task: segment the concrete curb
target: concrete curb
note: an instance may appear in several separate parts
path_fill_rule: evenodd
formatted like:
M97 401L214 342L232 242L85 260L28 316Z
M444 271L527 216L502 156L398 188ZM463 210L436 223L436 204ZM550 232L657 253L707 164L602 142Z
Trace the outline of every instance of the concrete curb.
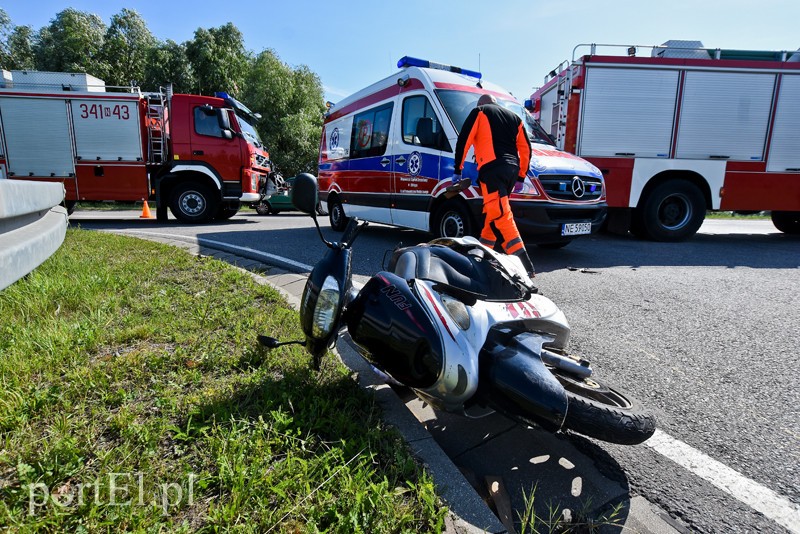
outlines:
M373 391L376 399L383 409L384 420L399 431L417 458L422 461L434 480L438 494L449 508L450 513L446 519L445 531L459 534L486 532L500 534L508 531L453 462L445 453L430 433L412 413L391 387L380 381L368 364L352 348L346 339L340 338L335 349L343 363L356 372L360 386ZM299 309L300 300L310 266L245 247L240 247L207 239L140 231L102 230L151 240L180 247L192 253L212 256L244 270L260 283L273 286L295 310ZM628 521L619 529L623 532L666 534L679 532L655 512L648 501L640 497L631 497Z

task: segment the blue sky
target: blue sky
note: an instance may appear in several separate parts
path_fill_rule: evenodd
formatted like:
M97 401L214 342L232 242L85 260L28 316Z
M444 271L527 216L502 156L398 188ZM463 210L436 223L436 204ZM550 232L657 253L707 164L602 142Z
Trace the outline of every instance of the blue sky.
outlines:
M404 54L482 71L484 78L507 88L522 101L542 82L545 75L562 61L571 59L575 45L586 43L656 45L670 39L699 40L708 48L791 50L800 49L800 0L709 0L701 1L557 0L447 1L427 0L348 0L328 2L303 0L276 0L218 2L83 0L64 2L46 0L8 0L1 6L16 25L31 25L36 31L67 6L99 15L108 25L111 17L125 7L139 11L156 37L182 42L191 38L198 27L209 28L232 22L244 35L246 47L255 53L271 47L283 61L293 66L305 64L321 77L327 98L334 102L396 71L396 62Z

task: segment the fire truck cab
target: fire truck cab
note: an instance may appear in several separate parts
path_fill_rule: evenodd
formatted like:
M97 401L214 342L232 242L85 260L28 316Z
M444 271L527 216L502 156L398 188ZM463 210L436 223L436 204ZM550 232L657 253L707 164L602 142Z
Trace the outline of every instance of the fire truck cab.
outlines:
M211 96L173 94L169 89L155 93L142 93L136 88L110 88L101 80L86 74L27 71L2 71L3 79L0 85L0 178L59 182L64 184L68 211L79 201L155 201L158 220L166 220L168 208L180 221L192 223L231 218L242 204L260 200L259 188L271 170L269 156L251 123L257 117L239 102L224 93Z
M521 117L532 144L532 160L525 181L510 198L519 232L538 243L555 248L569 243L574 237L598 230L605 217L605 194L602 176L596 168L582 159L557 149L520 103L507 91L483 80L480 73L405 56L398 63L400 71L348 97L331 108L324 122L319 159L320 200L329 213L331 226L338 231L344 229L348 217L354 216L372 221L430 232L437 236L454 237L478 233L483 225L482 200L476 183L477 169L471 150L467 155L462 176L473 179L473 185L453 198L444 195L453 175L455 146L460 128L482 93L491 93L503 105Z
M771 211L774 225L783 232L800 233L800 102L800 52L786 52L707 49L698 41L671 41L655 47L586 44L575 46L572 62L564 62L546 76L544 85L533 93L527 105L541 125L556 141L557 146L590 161L601 169L606 180L610 230L625 232L629 229L639 236L662 241L678 241L692 236L701 225L707 210L744 211Z

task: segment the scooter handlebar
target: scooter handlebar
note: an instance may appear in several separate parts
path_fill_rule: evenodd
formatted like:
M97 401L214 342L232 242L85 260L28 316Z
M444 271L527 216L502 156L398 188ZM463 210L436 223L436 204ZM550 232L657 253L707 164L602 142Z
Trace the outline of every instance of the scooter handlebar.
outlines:
M357 237L360 231L363 227L368 226L368 221L361 221L355 217L351 217L345 229L340 242L342 247L350 247Z

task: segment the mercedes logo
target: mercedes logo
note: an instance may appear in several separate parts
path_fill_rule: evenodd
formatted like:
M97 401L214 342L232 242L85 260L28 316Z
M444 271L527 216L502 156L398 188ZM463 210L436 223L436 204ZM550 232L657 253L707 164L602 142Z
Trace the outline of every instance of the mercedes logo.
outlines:
M584 196L586 189L584 182L577 176L574 176L572 181L571 188L575 198L581 198Z

